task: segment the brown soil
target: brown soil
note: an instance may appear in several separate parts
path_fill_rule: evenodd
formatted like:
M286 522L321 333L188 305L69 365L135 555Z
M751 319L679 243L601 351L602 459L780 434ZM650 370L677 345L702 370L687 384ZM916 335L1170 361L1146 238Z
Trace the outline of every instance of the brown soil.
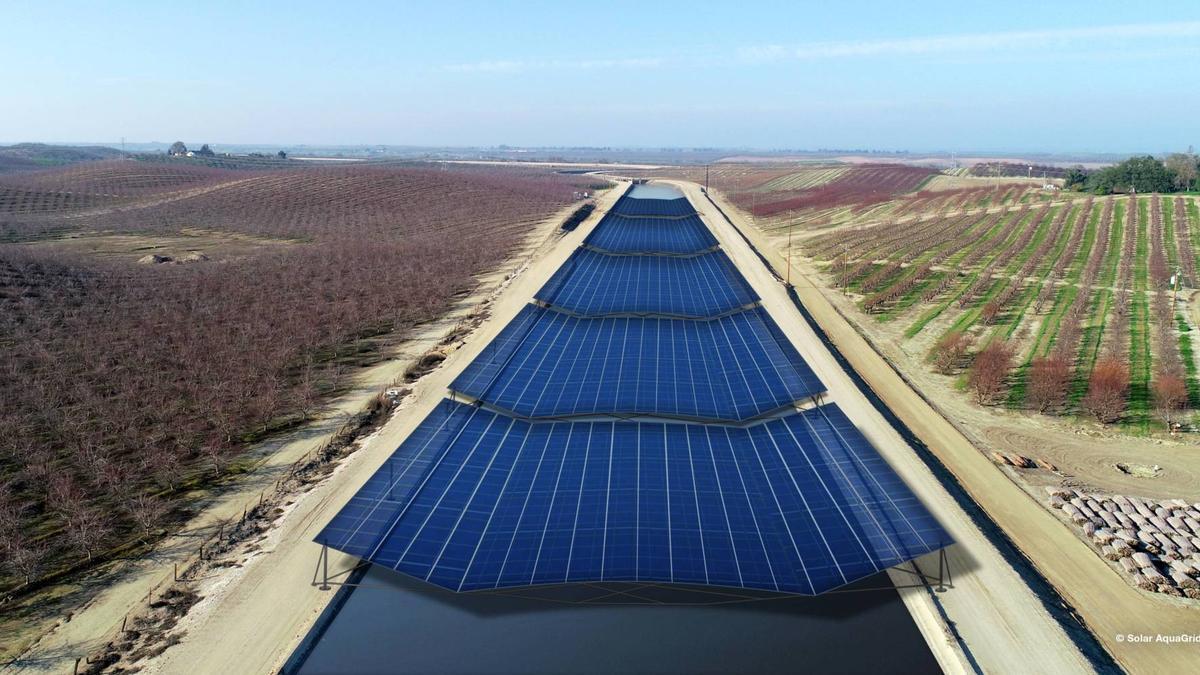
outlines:
M291 245L297 243L285 240L261 238L235 233L196 229L186 229L176 235L137 235L100 232L82 232L59 238L36 241L25 245L37 248L52 248L90 256L132 263L148 255L165 256L177 261L183 261L194 253L207 257L210 262L250 256L266 248Z

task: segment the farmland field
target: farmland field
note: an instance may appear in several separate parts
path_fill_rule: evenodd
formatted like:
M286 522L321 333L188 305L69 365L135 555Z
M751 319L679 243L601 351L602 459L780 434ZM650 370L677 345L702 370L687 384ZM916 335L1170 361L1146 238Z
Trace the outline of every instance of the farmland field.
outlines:
M1059 168L999 162L940 172L919 167L877 164L841 164L776 166L716 165L710 169L709 185L751 216L757 226L823 276L825 285L844 295L862 315L863 326L877 325L895 339L898 349L986 406L1105 425L1125 433L1143 434L1197 427L1200 404L1197 352L1197 262L1200 251L1200 212L1196 196L1159 194L1095 196L1049 188L1065 171ZM994 390L979 391L973 365L984 351L1005 356ZM645 172L702 181L705 169L690 167Z
M1197 200L1191 196L1153 195L1096 197L1042 187L1049 177L1024 178L1010 165L978 165L967 171L934 172L919 168L869 164L825 167L829 179L798 187L801 177L819 175L820 168L735 170L723 167L729 199L754 217L757 225L821 271L827 284L851 299L868 322L886 326L903 351L918 355L927 368L952 378L959 389L970 388L975 380L972 365L983 351L1005 352L1004 375L989 392L974 391L979 403L1079 420L1091 419L1134 434L1195 426L1200 401L1194 340L1197 254L1200 246ZM1052 167L1033 167L1046 174L1055 173Z
M1013 353L1013 367L1003 404L1050 414L1087 415L1136 430L1185 421L1196 408L1196 364L1190 338L1195 327L1188 315L1188 300L1193 294L1197 227L1195 198L1150 195L1091 197L1035 204L1014 204L999 210L978 208L950 213L927 213L902 223L885 222L806 237L800 247L829 273L830 283L851 296L868 315L901 328L904 341L927 348L929 361L949 373L960 370L946 352L957 341L975 345L963 357L999 341ZM1127 370L1119 379L1120 402L1095 400L1096 378L1108 367ZM1163 397L1175 379L1183 381L1188 393L1180 404L1171 407ZM1069 379L1048 371L1069 368Z
M0 177L0 413L0 532L7 556L0 591L11 590L151 538L184 515L191 492L238 470L238 458L250 443L305 421L324 401L345 388L354 369L381 358L410 328L443 314L452 301L473 289L476 277L497 267L546 220L574 207L575 192L597 179L524 169L396 167L361 165L237 171L190 162L114 160L41 171L13 172Z

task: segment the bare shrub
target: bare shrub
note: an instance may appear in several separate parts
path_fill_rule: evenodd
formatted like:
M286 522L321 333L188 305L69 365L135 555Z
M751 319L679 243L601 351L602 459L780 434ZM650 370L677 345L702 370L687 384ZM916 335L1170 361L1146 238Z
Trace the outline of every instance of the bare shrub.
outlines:
M994 404L1006 390L1008 376L1012 367L1013 349L1006 341L993 340L975 357L968 380L968 384L974 394L976 401L981 404Z
M1083 408L1102 423L1109 424L1119 420L1125 411L1130 383L1130 375L1128 365L1124 362L1112 357L1106 357L1097 361L1090 376L1088 390L1082 402Z
M965 332L957 331L948 334L942 338L932 350L931 359L937 371L945 375L949 375L963 367L973 343L973 337Z
M1155 406L1161 419L1170 429L1183 420L1184 410L1189 400L1187 387L1184 378L1174 373L1160 371L1156 376L1152 386Z
M1033 408L1043 413L1053 409L1060 409L1066 404L1072 372L1071 363L1061 354L1055 353L1049 356L1034 359L1030 367L1027 383L1027 400Z

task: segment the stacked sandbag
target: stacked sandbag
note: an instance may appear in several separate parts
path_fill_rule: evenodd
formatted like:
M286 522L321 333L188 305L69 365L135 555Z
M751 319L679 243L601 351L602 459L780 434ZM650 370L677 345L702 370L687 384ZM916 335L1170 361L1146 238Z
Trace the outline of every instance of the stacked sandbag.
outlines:
M1093 546L1103 558L1114 563L1117 570L1133 585L1144 590L1200 600L1200 504L1191 504L1182 500L1155 500L1125 495L1105 495L1085 492L1077 489L1051 486L1046 488L1049 506L1063 515Z

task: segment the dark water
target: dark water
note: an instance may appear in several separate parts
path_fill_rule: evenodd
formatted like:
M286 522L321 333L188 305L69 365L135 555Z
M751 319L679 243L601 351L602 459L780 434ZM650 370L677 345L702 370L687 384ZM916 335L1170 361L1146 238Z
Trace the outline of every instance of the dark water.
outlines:
M676 188L669 185L656 183L636 184L627 195L633 198L648 199L676 199L684 196L682 192Z
M609 593L632 586L571 587L537 591L539 598L453 593L386 570L372 570L354 591L319 640L300 669L300 673L643 673L930 673L939 672L933 658L894 589L839 593L814 598L771 596L734 604L701 604L727 599L707 592L676 589L638 590L639 596L684 605L594 605L597 597L610 601L628 597ZM878 587L888 584L886 576L861 581L858 587ZM587 597L593 604L566 602Z

